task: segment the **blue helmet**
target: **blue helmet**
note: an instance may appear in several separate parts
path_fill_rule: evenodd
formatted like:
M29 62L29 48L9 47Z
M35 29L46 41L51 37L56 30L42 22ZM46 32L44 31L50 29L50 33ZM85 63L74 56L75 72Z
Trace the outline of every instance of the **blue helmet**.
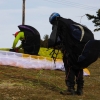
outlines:
M54 12L54 13L51 14L49 18L49 21L52 25L53 23L56 19L56 18L61 16L60 15L60 14Z

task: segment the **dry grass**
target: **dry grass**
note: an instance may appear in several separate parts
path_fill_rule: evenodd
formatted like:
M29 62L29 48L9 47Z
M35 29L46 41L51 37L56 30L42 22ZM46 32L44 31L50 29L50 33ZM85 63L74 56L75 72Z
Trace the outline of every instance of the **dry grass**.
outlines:
M90 65L88 69L90 70L91 74L90 76L84 76L85 83L84 86L84 95L82 96L76 96L78 95L72 96L68 95L64 96L59 93L61 90L66 89L65 83L64 81L65 77L65 73L61 71L55 70L41 70L29 69L25 69L9 66L0 66L0 100L99 100L100 96L100 57L96 62L91 65Z

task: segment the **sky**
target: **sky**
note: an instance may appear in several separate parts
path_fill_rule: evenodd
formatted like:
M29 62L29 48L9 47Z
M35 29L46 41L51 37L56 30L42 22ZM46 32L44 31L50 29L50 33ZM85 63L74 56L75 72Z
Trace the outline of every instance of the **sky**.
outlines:
M69 18L81 24L85 25L93 32L95 39L100 40L100 31L98 32L96 32L92 31L96 28L92 22L92 20L88 20L85 14L96 15L94 16L98 15L96 13L100 7L100 0L26 0L25 3L25 23L26 25L30 25L37 29L39 32L42 40L45 35L50 35L50 34L52 30L52 26L49 22L49 16L54 12L55 12L59 13L62 17L67 18ZM19 31L18 26L22 24L22 1L24 0L0 0L0 48L12 48L13 40L14 42L14 36L11 34L13 34L18 31ZM19 41L19 43L18 46L20 43Z

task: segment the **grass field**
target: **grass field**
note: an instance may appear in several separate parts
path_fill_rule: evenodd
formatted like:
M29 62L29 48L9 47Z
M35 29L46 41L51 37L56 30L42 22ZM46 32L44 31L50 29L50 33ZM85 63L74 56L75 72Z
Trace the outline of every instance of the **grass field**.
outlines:
M81 96L74 95L76 96L65 95L65 96L60 94L59 92L65 89L67 89L64 82L65 78L65 74L63 71L55 70L40 70L30 69L26 69L10 66L0 66L0 100L99 100L100 98L100 57L95 63L91 64L88 68L90 71L91 75L89 76L84 76L85 83L84 84L84 94Z

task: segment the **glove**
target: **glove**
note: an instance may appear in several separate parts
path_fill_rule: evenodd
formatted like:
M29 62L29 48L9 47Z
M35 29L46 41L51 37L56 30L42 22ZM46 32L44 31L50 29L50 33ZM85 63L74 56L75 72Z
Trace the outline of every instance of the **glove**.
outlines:
M9 49L9 51L14 52L15 52L15 49Z
M18 48L14 48L16 49L11 49L8 51L14 52L18 52Z

